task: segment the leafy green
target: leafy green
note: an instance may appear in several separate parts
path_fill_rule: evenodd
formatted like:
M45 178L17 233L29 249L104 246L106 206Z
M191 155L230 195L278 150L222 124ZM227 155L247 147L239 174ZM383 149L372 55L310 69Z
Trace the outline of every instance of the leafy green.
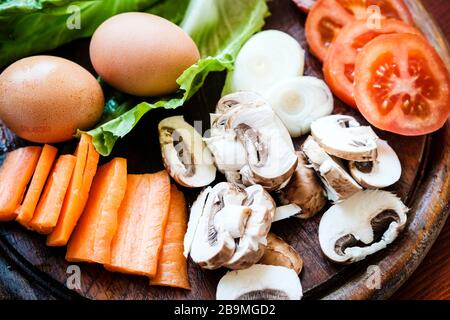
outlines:
M189 33L197 45L202 57L197 63L186 70L177 80L181 90L170 96L141 102L109 88L105 92L105 96L108 98L100 125L89 132L98 151L103 155L109 155L116 141L130 132L145 113L152 109L162 107L171 109L179 107L199 90L210 72L232 70L236 56L241 47L250 36L261 29L268 11L265 0L94 0L0 0L0 68L15 60L23 57L52 49L76 39L91 36L95 30L104 20L118 13L130 11L144 11L159 15L178 24ZM80 28L76 28L77 10L79 10Z
M154 102L142 102L118 117L88 132L93 138L93 142L97 150L103 155L109 155L117 139L125 136L137 123L144 114L152 109L162 107L169 109L176 108L180 106L200 89L209 73L217 71L232 70L237 53L250 36L261 29L264 24L264 19L268 14L268 9L264 0L192 0L181 24L182 28L191 35L200 50L201 58L197 63L186 70L177 80L180 90L173 95Z
M63 0L0 0L0 68L20 58L52 49L76 39L91 36L95 30L104 20L118 13L130 11L143 11L148 10L155 6L159 8L163 0L81 0L77 1ZM185 6L187 0L163 1L166 2L180 3ZM165 15L180 18L180 12L176 14ZM167 13L163 9L161 13Z

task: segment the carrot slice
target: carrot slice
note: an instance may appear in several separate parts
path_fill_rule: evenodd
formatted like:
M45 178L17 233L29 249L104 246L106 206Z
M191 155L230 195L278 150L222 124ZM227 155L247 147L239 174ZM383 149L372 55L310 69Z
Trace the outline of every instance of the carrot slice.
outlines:
M57 160L46 185L40 200L37 206L33 217L29 224L29 228L44 234L50 233L56 225L61 212L61 210L71 177L73 173L76 161L76 157L71 155L62 155Z
M104 264L110 262L111 250L111 242L117 230L117 217L119 208L125 194L127 181L127 163L125 158L116 158L99 168L94 179L87 203L82 216L68 243L68 248L66 256L66 260L74 262L84 261Z
M18 222L25 226L27 226L32 219L41 194L43 190L48 177L51 170L58 151L55 147L46 144L42 149L36 168L22 204L16 211L18 215L16 219Z
M75 154L76 156L76 163L75 168L63 206L60 217L54 230L47 238L47 245L52 246L62 246L66 245L83 211L87 201L92 182L96 172L99 159L99 155L96 150L89 135L83 134L81 138Z
M157 272L155 276L150 279L150 285L166 286L190 289L190 285L187 268L187 261L183 253L184 249L183 242L187 227L187 212L185 199L183 193L178 190L175 185L171 185L171 190L170 209L162 247L158 261Z
M21 202L27 186L32 176L37 164L41 151L41 147L32 146L17 149L7 154L3 164L0 168L0 221L6 221L13 220L17 215L16 211Z
M119 210L118 219L118 229L111 246L111 262L104 265L108 270L153 277L156 273L158 258L162 245L166 225L169 211L170 199L170 179L166 171L162 171L154 174L134 175L128 175L126 194Z

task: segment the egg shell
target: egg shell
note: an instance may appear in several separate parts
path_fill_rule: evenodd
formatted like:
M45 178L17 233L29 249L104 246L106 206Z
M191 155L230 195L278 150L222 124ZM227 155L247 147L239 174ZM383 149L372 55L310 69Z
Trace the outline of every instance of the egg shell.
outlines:
M92 74L76 63L60 57L42 55L25 58L17 61L4 70L0 75L0 119L15 133L22 138L30 141L42 143L52 143L65 141L71 139L78 129L84 130L89 129L96 124L102 114L104 103L104 97L101 87Z
M113 16L101 24L95 32L90 42L90 55L91 61L97 73L108 83L119 90L137 96L159 96L169 94L176 91L179 87L176 80L186 69L197 62L200 56L197 46L186 32L172 22L155 15L137 12L130 12Z

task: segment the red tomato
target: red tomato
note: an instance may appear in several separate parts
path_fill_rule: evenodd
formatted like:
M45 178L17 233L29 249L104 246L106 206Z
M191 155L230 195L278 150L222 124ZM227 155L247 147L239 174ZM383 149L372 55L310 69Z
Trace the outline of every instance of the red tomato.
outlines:
M384 19L380 21L379 28L374 28L369 25L366 20L358 20L348 24L342 29L330 48L329 48L323 69L325 80L335 95L352 107L356 107L354 96L354 66L357 55L364 45L376 37L383 34L400 33L409 33L421 35L419 31L413 27L397 19Z
M311 9L308 15L305 26L306 32L306 37L311 50L321 61L324 61L329 46L333 41L343 26L356 19L373 19L373 12L370 10L371 6L377 6L380 10L381 15L386 18L395 18L413 24L412 18L407 8L404 4L402 0L318 0Z
M426 134L436 131L444 125L450 113L450 75L444 63L433 47L421 36L410 34L391 34L379 36L367 44L358 55L355 66L355 99L359 110L366 119L377 128L404 135L412 136Z

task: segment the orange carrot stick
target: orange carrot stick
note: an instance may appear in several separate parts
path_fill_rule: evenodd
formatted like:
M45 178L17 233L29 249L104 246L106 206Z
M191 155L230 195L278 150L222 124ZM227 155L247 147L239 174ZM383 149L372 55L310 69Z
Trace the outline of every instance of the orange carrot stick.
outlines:
M140 275L144 275L150 277L156 274L158 258L161 249L168 216L170 201L170 180L166 171L162 171L154 174L134 175L128 175L127 190L123 201L119 210L118 219L118 229L111 246L111 263L104 265L108 270Z
M52 246L62 246L66 245L83 211L87 201L93 178L96 172L99 159L99 155L96 150L89 135L83 134L81 138L75 154L77 158L75 168L63 206L60 217L54 230L47 238L47 245Z
M42 149L36 168L22 204L17 210L18 215L16 219L18 222L25 226L27 226L32 219L41 194L43 190L49 174L51 170L58 151L55 147L46 144Z
M33 217L29 224L29 228L43 234L47 234L51 232L57 223L72 174L73 173L76 161L76 157L71 155L63 155L58 158L47 182L43 193L37 206Z
M125 194L127 181L127 164L126 159L120 158L115 158L107 164L100 167L96 173L85 209L68 243L68 247L66 257L67 261L77 262L81 261L101 263L102 264L109 263L111 255L111 242L117 230L117 217L119 208Z
M3 164L0 168L0 221L4 221L13 220L17 215L16 211L21 202L28 184L36 167L41 151L41 147L32 146L17 149L7 154Z
M150 284L153 285L167 286L190 289L190 285L187 268L187 262L183 252L184 248L183 243L187 227L187 212L185 199L183 193L176 189L176 185L172 185L171 190L170 209L162 247L158 261L157 272L155 276L150 279Z

